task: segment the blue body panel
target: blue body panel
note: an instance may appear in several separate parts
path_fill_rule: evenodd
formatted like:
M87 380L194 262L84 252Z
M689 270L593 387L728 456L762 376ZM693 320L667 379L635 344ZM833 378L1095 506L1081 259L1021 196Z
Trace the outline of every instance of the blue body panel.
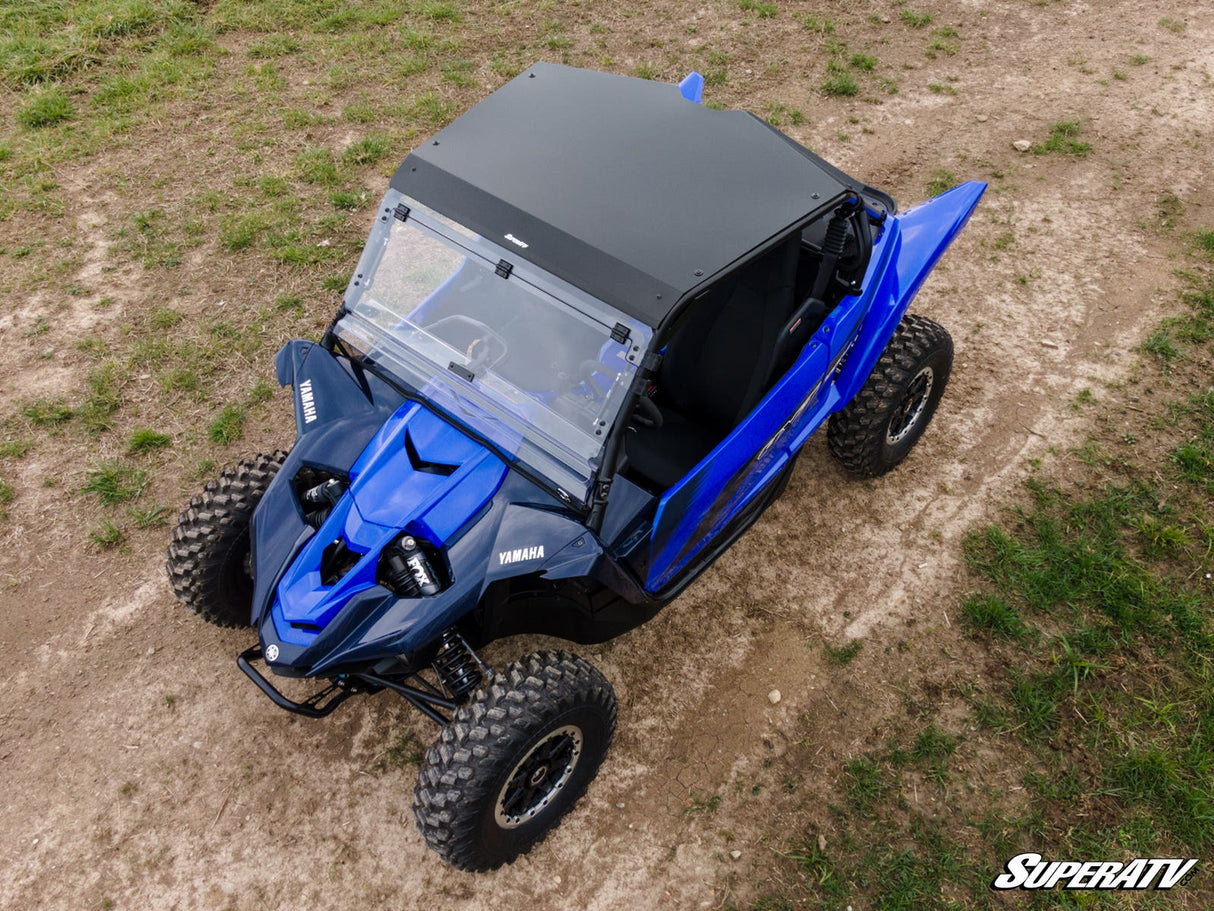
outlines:
M705 83L704 77L696 71L691 71L679 84L680 92L685 99L698 104L702 103L703 91Z
M352 596L375 586L380 551L404 530L439 548L488 502L503 480L507 467L488 451L416 403L407 402L378 431L350 470L350 489L282 577L273 609L276 631L282 640L306 646ZM321 581L322 553L336 541L343 541L348 549L363 556L356 565L333 586L324 586ZM406 435L421 459L455 469L449 475L415 469L406 442Z
M256 510L253 523L255 590L253 621L259 626L263 646L278 645L279 655L270 667L280 673L318 674L331 667L403 654L421 647L476 606L489 583L516 575L545 573L551 565L556 579L589 573L604 553L593 535L564 506L481 445L419 403L407 400L369 375L364 388L333 354L309 342L290 342L277 356L279 380L295 387L297 443ZM443 551L452 585L434 597L399 598L375 581L380 551L404 530ZM319 530L307 525L289 480L304 466L322 466L349 477L349 487ZM325 550L339 540L360 559L335 585L322 585L321 568ZM301 387L311 390L307 408L301 400Z
M926 276L971 215L987 185L970 181L888 220L874 245L861 296L844 298L819 327L795 363L748 416L685 477L662 497L654 522L651 558L644 588L655 594L677 581L678 574L694 560L768 482L772 480L830 414L846 406L866 380Z
M866 379L927 274L971 214L986 186L971 182L887 220L875 241L861 296L843 298L820 325L795 362L740 425L658 501L622 479L608 508L602 540L587 528L581 515L511 468L509 455L491 450L436 413L317 345L291 342L276 357L279 381L294 386L297 433L295 446L258 507L253 522L255 585L253 620L259 626L263 646L279 646L272 669L279 673L318 675L419 650L479 605L491 584L523 575L543 580L596 578L630 602L663 600L704 565L705 549L736 534L737 518L744 517L821 423L848 403ZM404 530L441 552L451 585L431 597L399 597L375 581L380 552ZM318 531L305 522L292 480L303 466L326 469L350 479L348 489ZM358 561L332 586L321 584L324 553L339 541Z

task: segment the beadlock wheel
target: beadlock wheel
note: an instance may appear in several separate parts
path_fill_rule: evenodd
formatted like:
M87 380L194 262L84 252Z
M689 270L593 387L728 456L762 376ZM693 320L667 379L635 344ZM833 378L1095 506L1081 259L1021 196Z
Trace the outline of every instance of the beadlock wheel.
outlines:
M470 871L486 871L510 862L542 841L583 794L604 758L614 733L617 711L615 696L607 679L584 659L563 652L540 652L516 661L490 679L457 711L426 754L415 789L414 812L418 827L430 847L451 866Z
M953 356L953 344L948 332L933 320L917 315L907 315L901 322L866 382L850 403L829 420L827 435L830 452L845 469L867 476L879 476L891 470L907 456L931 422L950 375Z

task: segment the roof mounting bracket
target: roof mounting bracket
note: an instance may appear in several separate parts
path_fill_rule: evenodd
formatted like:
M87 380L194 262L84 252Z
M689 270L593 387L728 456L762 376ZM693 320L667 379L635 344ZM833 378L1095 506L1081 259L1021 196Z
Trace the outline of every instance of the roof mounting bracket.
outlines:
M398 203L393 213L394 217L398 220L403 222L407 220L411 210L410 207L402 203Z
M626 344L630 336L630 328L623 323L616 323L611 332L611 339L620 344Z
M500 260L495 269L495 274L504 279L508 279L512 273L513 265L504 259Z

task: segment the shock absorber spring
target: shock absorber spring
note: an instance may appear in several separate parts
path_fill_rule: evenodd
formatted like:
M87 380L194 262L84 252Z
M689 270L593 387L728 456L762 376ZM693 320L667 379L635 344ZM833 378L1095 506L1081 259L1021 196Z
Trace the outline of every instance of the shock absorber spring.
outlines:
M432 665L442 685L456 702L462 702L483 682L486 668L457 630L453 627L448 629L442 634L440 646Z

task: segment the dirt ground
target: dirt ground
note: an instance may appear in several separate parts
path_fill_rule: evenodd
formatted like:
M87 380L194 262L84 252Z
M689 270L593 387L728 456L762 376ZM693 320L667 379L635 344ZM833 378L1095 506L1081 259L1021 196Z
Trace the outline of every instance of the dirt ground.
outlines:
M233 660L252 634L207 628L175 604L162 571L167 529L132 532L121 550L99 551L87 538L99 508L76 492L84 465L119 444L54 437L5 469L16 495L0 528L0 905L6 909L111 908L715 908L752 899L782 835L769 829L785 796L767 777L767 761L807 730L821 745L824 769L859 751L903 696L946 666L958 599L968 586L959 539L1008 499L1031 459L1060 458L1083 437L1088 418L1076 396L1122 382L1135 370L1137 344L1175 301L1177 242L1164 223L1172 197L1205 226L1213 224L1211 130L1214 118L1214 6L1207 2L935 0L920 7L961 35L954 52L929 52L932 30L907 26L896 3L782 4L776 18L754 20L731 3L633 7L634 19L612 15L611 68L631 73L655 48L735 47L727 81L707 98L769 115L802 111L784 130L907 205L923 199L935 170L992 184L973 219L914 305L952 330L957 353L952 380L932 428L904 466L880 481L854 481L834 465L820 436L810 443L785 497L697 583L650 624L606 646L579 648L613 680L621 705L618 739L588 795L540 849L500 872L470 877L444 868L424 846L411 817L414 770L393 748L407 732L427 743L427 724L386 695L350 703L324 722L303 721L277 710L238 673ZM61 181L80 203L66 216L90 246L73 278L131 313L171 300L191 315L283 277L232 271L214 243L188 255L168 284L112 249L125 202L110 190L136 159L201 161L186 129L149 125L146 150L97 155ZM117 332L114 312L10 286L0 309L0 407L7 416L29 397L79 389L90 366L72 339ZM850 47L876 55L898 93L867 86L851 99L821 95L823 42L791 16L823 11L851 24ZM279 392L270 422L256 422L221 461L289 440L289 405ZM1087 156L1016 151L1017 140L1042 143L1057 121L1079 121ZM197 482L185 460L168 459L156 476L154 492L176 512ZM862 640L860 656L845 669L829 663L822 647ZM497 643L488 657L500 662L537 645L534 640ZM55 329L45 342L26 333L49 313ZM155 386L136 377L133 400L154 398ZM268 378L272 347L246 373ZM578 38L584 13L558 6ZM833 781L802 783L828 801ZM0 236L39 229L0 222ZM328 316L320 307L307 315L318 329Z

